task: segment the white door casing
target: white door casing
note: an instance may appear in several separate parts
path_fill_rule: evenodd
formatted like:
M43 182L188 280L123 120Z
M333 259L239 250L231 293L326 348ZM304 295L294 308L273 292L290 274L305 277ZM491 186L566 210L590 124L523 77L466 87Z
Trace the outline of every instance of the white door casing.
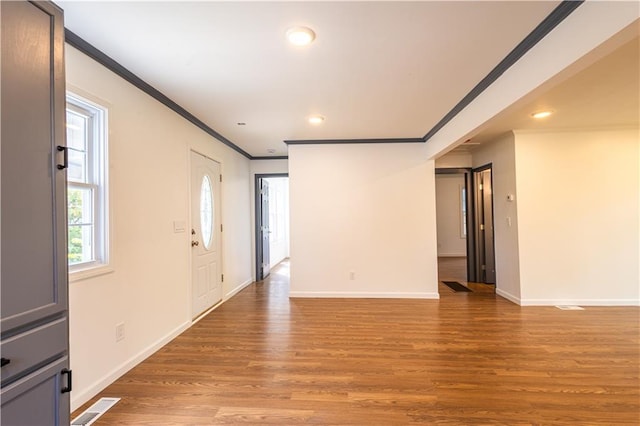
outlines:
M190 196L191 204L191 221L190 236L192 271L192 319L222 300L221 232L222 234L220 199L220 164L198 153L191 151L191 192Z

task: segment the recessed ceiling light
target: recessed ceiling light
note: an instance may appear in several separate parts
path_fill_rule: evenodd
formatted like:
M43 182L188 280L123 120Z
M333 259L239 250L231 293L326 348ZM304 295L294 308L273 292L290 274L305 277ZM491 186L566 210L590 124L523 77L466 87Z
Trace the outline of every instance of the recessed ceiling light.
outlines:
M541 111L533 113L530 115L534 118L539 119L545 118L553 114L553 111L547 110L545 111Z
M307 27L297 26L299 27L292 27L287 31L286 36L290 43L299 46L304 46L309 44L314 41L315 37L314 31Z
M318 115L313 115L315 116L311 116L307 119L310 124L317 125L321 124L326 119L322 116Z
M272 154L273 154L277 151L275 149L271 148L269 149L267 149L267 153Z

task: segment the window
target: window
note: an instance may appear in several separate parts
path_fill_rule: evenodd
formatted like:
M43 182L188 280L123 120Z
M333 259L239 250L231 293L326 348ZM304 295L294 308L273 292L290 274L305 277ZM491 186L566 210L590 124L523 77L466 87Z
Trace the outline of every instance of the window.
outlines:
M210 248L212 241L214 220L213 215L214 211L213 207L212 186L209 176L205 174L202 181L200 199L200 213L203 242L206 249Z
M107 125L107 112L105 108L72 94L68 94L66 115L67 123L68 168L67 173L68 231L68 259L70 273L106 266L108 262L108 249L109 245L108 230L107 151L106 129Z
M463 185L459 185L460 201L460 238L465 239L467 236L467 210L466 187Z

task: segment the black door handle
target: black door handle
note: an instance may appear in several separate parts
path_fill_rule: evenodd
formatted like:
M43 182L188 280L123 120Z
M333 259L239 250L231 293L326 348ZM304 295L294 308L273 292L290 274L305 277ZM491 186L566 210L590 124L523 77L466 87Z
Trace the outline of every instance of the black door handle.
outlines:
M57 146L57 151L63 151L63 163L62 165L58 164L56 169L62 170L68 168L68 148L64 146Z
M10 359L2 357L0 363L0 367L3 367L7 365L11 362Z
M67 393L72 391L72 370L66 368L61 371L61 375L68 375L67 386L61 389L61 393Z

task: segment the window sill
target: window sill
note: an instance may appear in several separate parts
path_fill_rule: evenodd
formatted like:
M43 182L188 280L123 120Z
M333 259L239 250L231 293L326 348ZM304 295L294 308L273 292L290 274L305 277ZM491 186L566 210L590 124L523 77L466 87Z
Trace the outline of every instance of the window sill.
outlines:
M80 281L111 273L115 271L111 266L107 265L98 265L82 269L78 269L73 271L69 271L69 283Z

